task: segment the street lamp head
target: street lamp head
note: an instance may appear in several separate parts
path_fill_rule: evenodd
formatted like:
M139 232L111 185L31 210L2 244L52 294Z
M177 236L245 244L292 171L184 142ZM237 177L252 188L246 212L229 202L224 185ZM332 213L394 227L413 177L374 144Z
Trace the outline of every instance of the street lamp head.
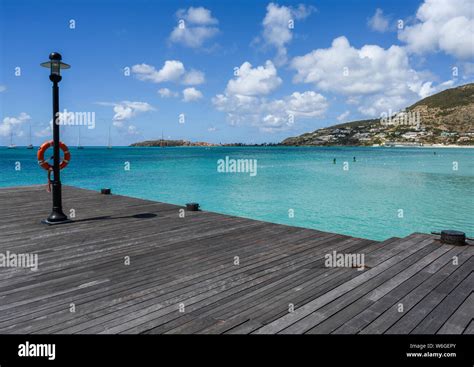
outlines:
M60 54L56 52L52 52L51 54L50 52L49 59L52 60L56 60L61 61L62 59L62 58L61 54Z
M62 62L62 57L59 53L55 52L52 52L49 56L50 61L39 64L42 66L50 69L51 76L58 77L60 77L60 70L63 69L69 69L70 65L67 64Z

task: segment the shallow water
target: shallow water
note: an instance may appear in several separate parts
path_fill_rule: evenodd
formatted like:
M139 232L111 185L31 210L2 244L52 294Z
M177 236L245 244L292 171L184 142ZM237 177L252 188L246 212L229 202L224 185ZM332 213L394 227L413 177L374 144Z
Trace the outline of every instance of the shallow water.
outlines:
M62 173L63 184L97 190L103 187L110 187L114 193L182 205L187 202L199 202L202 209L251 218L380 240L393 236L405 236L414 232L429 232L444 229L459 229L474 238L474 149L398 148L334 148L284 147L140 148L117 147L112 149L87 147L83 150L72 149L72 162ZM0 187L46 183L46 172L36 164L36 150L19 147L15 149L0 148ZM253 177L248 173L218 173L217 162L227 156L236 159L257 159L257 175ZM125 170L125 162L130 162L130 171ZM16 162L21 162L21 170L16 170ZM458 170L452 170L457 163ZM344 162L349 169L344 170Z

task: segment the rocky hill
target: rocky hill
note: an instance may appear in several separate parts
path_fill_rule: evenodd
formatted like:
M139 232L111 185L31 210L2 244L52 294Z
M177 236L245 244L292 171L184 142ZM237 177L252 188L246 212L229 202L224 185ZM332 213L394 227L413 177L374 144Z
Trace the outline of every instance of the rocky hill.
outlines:
M355 121L336 125L321 129L295 137L288 138L281 142L282 145L395 145L453 144L462 145L474 145L474 83L446 90L426 98L391 116L382 116L378 119Z

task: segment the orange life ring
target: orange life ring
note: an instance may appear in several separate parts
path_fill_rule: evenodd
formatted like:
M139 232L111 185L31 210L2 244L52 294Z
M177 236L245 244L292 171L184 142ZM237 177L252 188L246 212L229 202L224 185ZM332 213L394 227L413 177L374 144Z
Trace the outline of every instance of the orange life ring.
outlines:
M54 144L53 140L52 140L42 144L37 153L38 163L42 168L48 171L53 171L53 166L46 161L44 157L46 150L55 145ZM64 155L63 159L60 163L60 170L64 169L68 164L71 158L71 155L68 148L64 143L60 142L59 145L60 149L62 150Z

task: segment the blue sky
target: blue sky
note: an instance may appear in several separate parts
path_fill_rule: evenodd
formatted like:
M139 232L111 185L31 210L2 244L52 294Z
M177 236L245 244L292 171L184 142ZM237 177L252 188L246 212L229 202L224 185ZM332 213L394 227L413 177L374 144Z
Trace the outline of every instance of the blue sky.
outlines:
M469 0L381 1L311 1L304 2L232 1L46 1L0 0L1 55L0 60L0 145L9 144L11 131L17 145L27 143L29 125L33 131L33 142L37 145L50 137L51 87L47 70L39 66L52 51L58 51L72 68L63 72L61 87L61 108L73 112L95 112L96 128L66 126L61 140L74 145L80 128L83 145L105 145L110 126L113 145L123 145L146 139L166 138L216 142L278 142L284 138L340 122L379 117L382 112L397 111L421 98L449 87L472 82L474 65L474 8Z

